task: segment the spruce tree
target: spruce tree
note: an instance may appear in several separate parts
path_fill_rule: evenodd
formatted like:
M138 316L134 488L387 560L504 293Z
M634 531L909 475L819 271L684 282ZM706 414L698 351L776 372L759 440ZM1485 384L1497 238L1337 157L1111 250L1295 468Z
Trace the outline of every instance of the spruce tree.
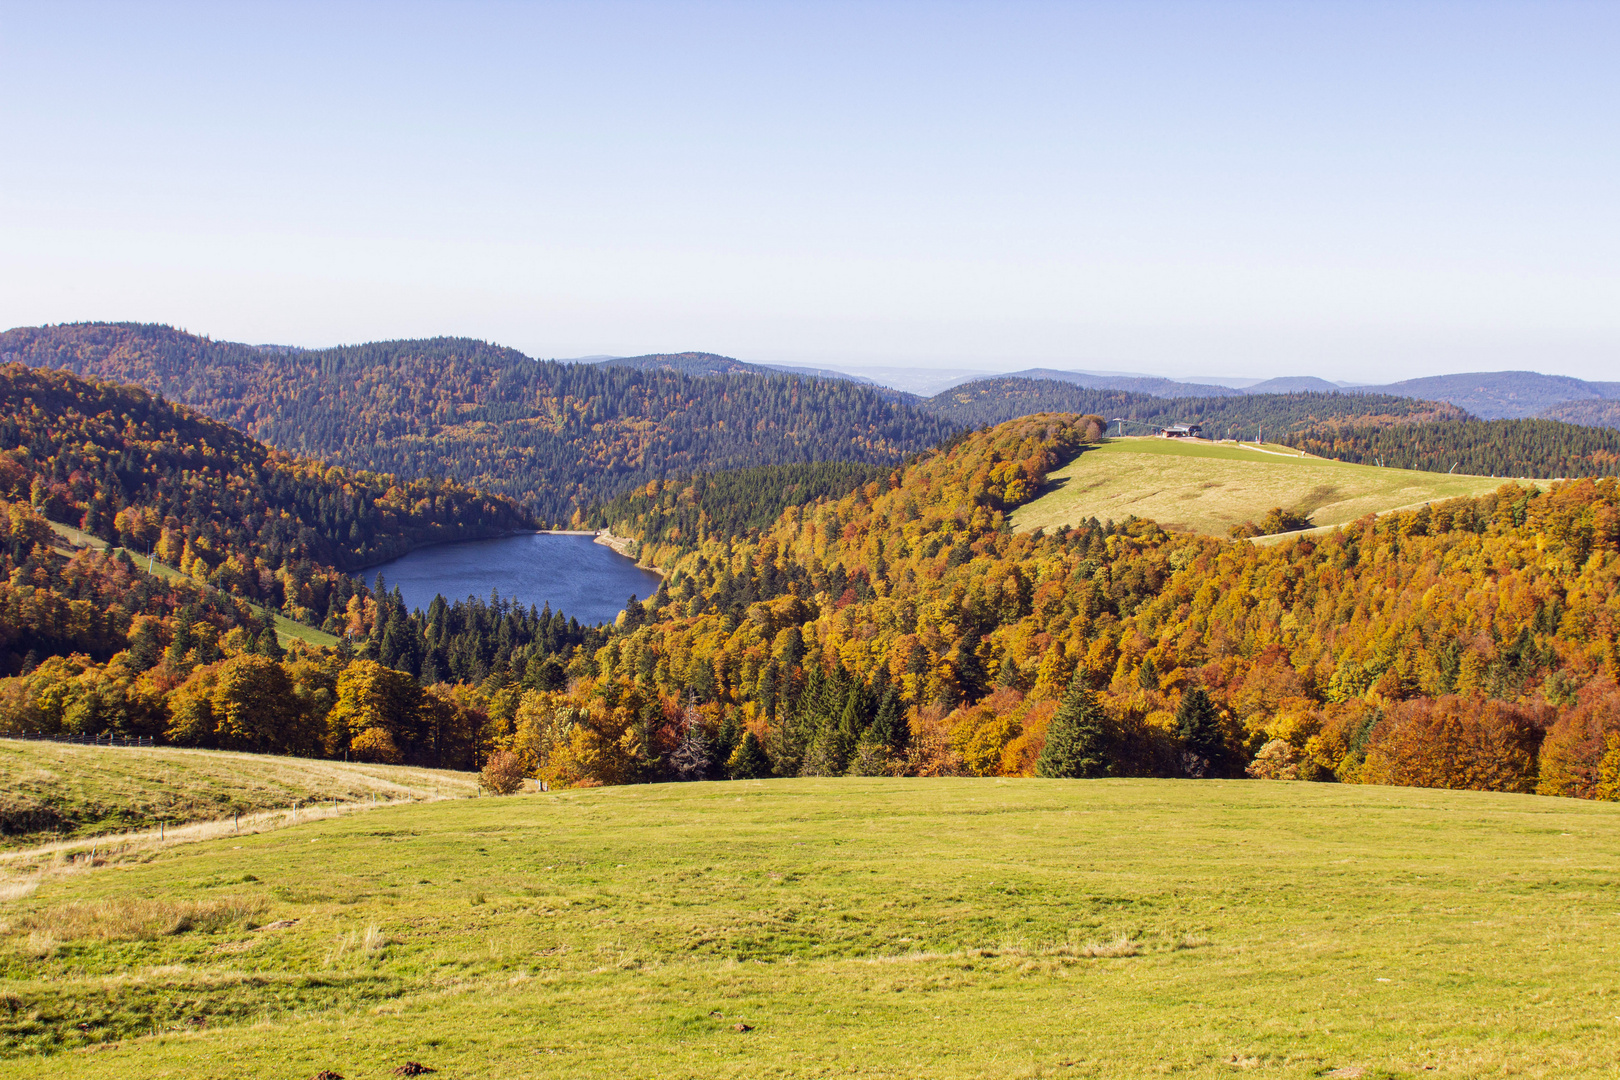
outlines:
M1003 660L999 670L996 684L998 688L1018 688L1021 675L1017 664L1009 654Z
M1101 705L1089 685L1089 673L1082 668L1076 671L1048 728L1046 743L1036 763L1036 776L1051 778L1095 778L1105 776L1109 773L1107 720Z
M1144 657L1138 673L1138 681L1141 688L1147 690L1160 690L1159 674L1151 657Z
M728 772L732 779L736 780L765 778L770 775L771 766L757 738L752 731L747 731L743 736L727 763Z
M1184 692L1176 714L1177 735L1181 745L1182 769L1184 775L1193 778L1226 776L1229 756L1215 707L1202 687L1195 686Z
M281 645L276 630L272 624L264 627L260 632L255 642L254 651L260 655L277 660L283 659L285 651Z
M739 744L741 732L734 713L727 711L724 717L714 750L713 760L723 768Z
M884 694L872 725L867 734L868 739L887 748L891 754L899 755L904 753L910 734L898 688L890 685Z

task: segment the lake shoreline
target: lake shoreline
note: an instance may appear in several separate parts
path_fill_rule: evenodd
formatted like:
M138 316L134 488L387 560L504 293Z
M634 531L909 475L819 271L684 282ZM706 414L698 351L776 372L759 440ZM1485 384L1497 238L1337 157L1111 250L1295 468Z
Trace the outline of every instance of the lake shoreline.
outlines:
M667 574L660 568L649 564L642 564L631 554L629 548L636 542L630 538L616 536L606 529L595 530L589 529L573 530L552 529L548 530L536 530L537 534L550 535L591 536L594 542L605 546L625 557L634 560L637 566L656 575L661 579L667 578Z
M610 624L624 608L627 594L645 599L661 589L664 576L655 569L641 566L626 552L634 542L599 530L528 529L509 535L448 544L434 544L355 575L373 589L378 575L385 575L389 588L402 588L407 608L427 610L436 594L449 602L499 593L502 598L526 606L548 605L553 612L564 612L584 625Z

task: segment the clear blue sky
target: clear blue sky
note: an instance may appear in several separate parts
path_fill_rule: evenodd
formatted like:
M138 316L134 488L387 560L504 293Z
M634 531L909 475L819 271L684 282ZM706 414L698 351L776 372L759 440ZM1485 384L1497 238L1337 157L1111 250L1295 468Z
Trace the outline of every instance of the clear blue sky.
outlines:
M169 322L226 339L310 345L446 333L485 337L542 356L704 349L760 361L1006 369L1036 364L1180 374L1308 374L1370 382L1454 370L1524 368L1620 380L1620 4L1204 3L1177 4L152 4L0 3L0 324L116 318Z

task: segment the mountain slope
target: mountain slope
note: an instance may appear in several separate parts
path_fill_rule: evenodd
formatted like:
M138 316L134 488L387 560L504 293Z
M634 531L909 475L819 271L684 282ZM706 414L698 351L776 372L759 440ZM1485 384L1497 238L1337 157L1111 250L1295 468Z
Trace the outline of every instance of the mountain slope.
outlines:
M519 499L548 521L557 522L645 481L669 474L823 460L894 462L951 434L955 425L857 383L753 372L739 362L704 354L642 359L644 366L539 363L516 351L462 338L391 342L290 353L271 353L248 346L216 343L165 327L124 324L79 324L14 330L0 336L0 358L140 384L279 447L350 467L413 477L447 477ZM662 369L676 362L718 374L697 376Z
M0 585L0 676L47 656L80 651L102 659L124 647L143 615L157 620L148 650L154 654L192 623L207 622L218 634L254 623L246 609L184 582L162 582L139 572L129 559L85 551L62 561L42 517L66 524L180 570L224 594L285 612L305 624L341 623L361 587L346 572L429 543L496 535L533 525L515 504L440 480L401 481L368 473L354 473L272 450L240 432L132 387L81 379L67 373L0 364L0 503L7 503L9 540L0 563L8 577Z
M1281 437L1282 441L1316 455L1365 464L1440 472L1470 473L1479 476L1534 478L1620 475L1620 431L1538 419L1481 420L1470 418L1398 426L1356 423L1326 425L1294 431Z

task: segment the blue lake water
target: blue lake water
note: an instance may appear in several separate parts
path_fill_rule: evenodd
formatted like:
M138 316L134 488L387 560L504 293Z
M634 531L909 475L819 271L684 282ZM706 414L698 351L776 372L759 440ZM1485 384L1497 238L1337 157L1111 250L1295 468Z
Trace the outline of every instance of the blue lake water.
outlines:
M494 539L460 542L419 549L391 562L366 570L362 576L368 585L374 585L379 572L391 592L397 585L410 609L426 609L438 594L453 602L472 596L487 600L494 589L504 598L542 609L546 604L585 625L613 621L632 595L644 600L656 592L661 579L589 536L525 534Z

